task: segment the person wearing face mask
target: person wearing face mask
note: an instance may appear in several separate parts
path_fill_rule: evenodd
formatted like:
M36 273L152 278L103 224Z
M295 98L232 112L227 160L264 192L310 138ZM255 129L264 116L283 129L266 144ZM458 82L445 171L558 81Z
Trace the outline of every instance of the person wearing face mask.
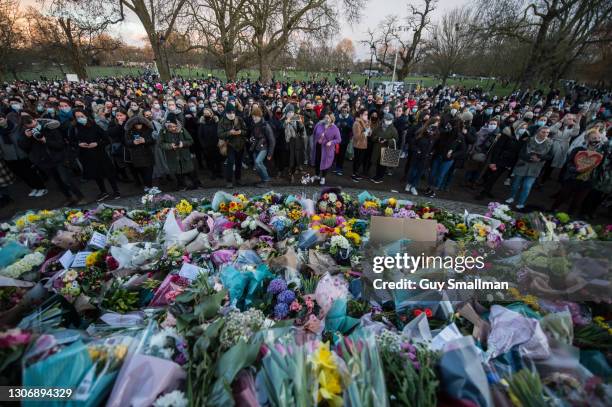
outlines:
M538 129L542 127L547 125L549 119L545 116L539 116L535 122L534 123L534 124L529 127L528 130L530 134L537 134Z
M167 107L163 121L164 123L167 119L168 115L173 114L174 114L179 121L183 124L185 120L184 114L183 112L179 107L177 103L172 99L170 99L166 101L166 105Z
M141 115L143 113L142 112L137 102L135 101L131 101L129 104L128 113L128 117L130 117L130 118L137 115Z
M306 147L305 156L306 159L305 164L308 164L308 159L311 154L311 145L313 144L311 140L315 125L318 121L317 113L314 111L312 103L307 102L303 113L304 123L306 138L304 142Z
M548 180L555 169L561 170L566 161L571 140L579 135L580 129L578 125L576 125L576 119L574 115L568 114L561 121L555 120L551 115L551 121L555 122L550 127L550 137L553 143L553 156L551 160L547 162L542 172L541 182L544 183Z
M429 167L432 156L433 147L439 137L439 119L433 118L427 121L417 133L410 147L409 153L412 157L406 185L404 190L414 195L418 195L418 188L423 174Z
M510 198L506 200L506 204L511 204L516 203L515 207L518 211L524 209L527 200L531 189L536 179L539 175L543 167L546 160L552 157L552 142L548 137L550 129L545 126L539 129L537 134L525 141L519 154L519 157L512 173L513 179Z
M114 165L117 178L120 182L132 182L128 173L129 164L125 160L127 154L124 143L125 129L124 127L127 120L128 120L127 113L123 108L116 111L116 112L109 125L107 133L111 143L110 150L110 154Z
M219 152L218 143L218 118L211 109L205 108L199 124L198 135L203 156L210 174L210 179L219 179L223 178L222 169L223 158Z
M271 128L268 123L263 120L263 113L259 106L254 106L251 110L251 114L253 123L250 129L251 149L256 170L261 179L261 183L256 186L264 187L270 180L265 163L271 161L274 152L275 144L275 139Z
M365 155L367 150L368 140L371 131L370 126L370 122L368 119L368 111L365 109L361 109L358 113L358 118L354 122L352 131L353 135L352 137L354 154L353 161L353 170L352 179L354 182L358 182L363 178L362 173L365 173Z
M491 191L497 180L506 172L510 173L518 158L523 145L529 138L529 134L527 130L527 123L523 122L519 122L516 126L508 126L503 129L498 139L491 148L490 159L483 177L483 186L481 192L475 199L480 200L485 198L493 199L495 198Z
M225 142L227 146L227 157L225 163L226 188L232 188L234 185L233 180L235 177L235 185L240 185L244 149L247 141L247 133L244 121L236 115L236 110L234 105L228 104L225 110L225 114L219 122L218 127L218 135L219 139Z
M500 134L500 130L498 126L499 120L496 116L489 121L487 125L482 127L476 134L475 141L472 145L468 154L468 158L466 162L464 178L465 186L473 188L489 155L490 150Z
M463 122L458 121L454 127L452 123L446 123L433 147L431 168L428 180L429 184L428 190L424 194L433 198L436 194L436 190L441 190L448 173L452 170L455 161L464 158L466 151L466 143L463 131Z
M315 164L315 180L319 179L321 185L325 185L325 179L327 171L333 164L336 148L341 142L341 138L340 131L335 124L335 117L333 113L329 112L324 115L324 120L319 122L315 127L313 136L316 143L313 150L314 157L311 158Z
M28 158L28 153L21 148L18 143L21 133L21 122L15 123L8 120L4 115L0 114L0 152L9 171L23 181L31 188L30 197L40 197L46 195L48 191L45 186L45 183L39 171Z
M160 101L154 100L151 106L152 120L161 121L163 118L165 114L159 102Z
M185 130L191 135L197 135L198 131L199 122L198 109L194 101L189 101L186 108L184 115L185 119L184 126ZM204 167L202 151L198 137L193 137L193 143L190 149L191 153L195 155L196 161L199 169L203 169Z
M289 145L286 143L282 109L280 108L274 108L268 121L273 133L275 140L275 147L273 155L274 169L277 178L283 177L283 172L287 166L289 154Z
M579 214L582 218L593 219L595 216L598 208L601 207L604 200L612 194L612 127L610 127L606 136L601 135L598 150L603 156L601 163L593 170L593 174L591 178L592 186L587 196L583 201Z
M120 198L120 195L116 180L116 176L112 162L106 151L106 147L110 144L110 139L104 130L100 127L80 109L75 109L74 114L76 123L70 130L70 138L78 147L78 156L83 169L83 178L95 181L100 191L95 201L100 202L110 197L114 199ZM112 197L107 191L105 184L106 179L109 183L113 191Z
M364 178L368 178L369 176L371 166L374 143L372 138L372 134L377 127L381 125L381 115L377 110L369 111L370 127L371 131L368 135L367 142L367 148L364 157L364 169L362 174Z
M593 187L593 178L596 173L597 167L602 164L604 157L600 149L601 139L601 135L595 128L587 133L585 139L586 141L585 145L575 148L568 158L567 167L564 173L564 178L561 189L551 207L551 211L556 212L565 201L569 203L568 214L576 214L578 210L582 209L583 202L590 192ZM587 152L591 165L584 166L582 157L586 156Z
M74 164L66 153L66 141L60 130L60 124L56 121L40 119L35 119L25 114L22 118L22 127L23 131L18 141L19 146L28 153L30 161L47 174L49 178L53 179L66 199L63 206L82 205L86 203L85 199L74 176Z
M152 135L153 131L153 124L143 116L138 115L131 118L125 123L125 128L124 143L126 147L126 161L130 163L139 180L144 186L145 193L153 187L153 169L155 164L154 147L156 142Z
M165 154L169 170L175 176L177 183L177 189L183 191L187 189L193 190L200 186L199 180L194 170L194 165L190 148L193 143L193 139L189 133L180 123L175 114L169 114L163 128L160 132L160 145ZM185 180L191 179L191 185L187 187Z
M373 150L372 151L372 161L376 163L376 174L371 180L372 182L377 184L382 182L387 169L388 168L380 164L382 152L382 148L395 145L397 149L398 134L393 122L393 115L388 113L383 116L382 125L375 128L372 133Z
M343 167L348 145L351 139L354 121L353 117L349 115L349 106L345 104L341 106L341 110L336 121L336 125L340 131L341 138L341 142L335 155L335 173L341 177L343 174Z
M295 182L295 177L297 172L301 171L304 160L305 152L304 137L305 131L302 119L297 115L295 114L292 104L289 109L286 110L285 114L282 118L284 139L287 146L289 158L287 165L291 183ZM316 151L315 146L312 146L312 152Z

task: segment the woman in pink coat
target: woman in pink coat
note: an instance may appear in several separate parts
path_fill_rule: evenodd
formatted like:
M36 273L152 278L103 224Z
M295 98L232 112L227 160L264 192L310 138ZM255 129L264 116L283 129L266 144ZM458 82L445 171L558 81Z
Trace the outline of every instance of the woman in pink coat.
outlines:
M335 116L331 113L327 113L322 121L321 121L315 126L314 133L315 150L314 153L315 171L316 175L315 180L320 178L320 185L325 185L325 177L328 169L332 166L335 155L336 145L341 144L341 136L338 127L334 124L335 120Z

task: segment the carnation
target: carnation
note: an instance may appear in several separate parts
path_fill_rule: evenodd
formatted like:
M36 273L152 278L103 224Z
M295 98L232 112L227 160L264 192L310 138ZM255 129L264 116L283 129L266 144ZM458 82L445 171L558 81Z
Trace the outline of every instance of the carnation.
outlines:
M179 390L176 390L165 394L156 399L153 405L155 407L187 407L188 401L183 392Z

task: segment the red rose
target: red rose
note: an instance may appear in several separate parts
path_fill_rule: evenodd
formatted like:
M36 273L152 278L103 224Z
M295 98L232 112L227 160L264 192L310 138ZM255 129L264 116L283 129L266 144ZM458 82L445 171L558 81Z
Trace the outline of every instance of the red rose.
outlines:
M413 315L416 317L417 317L421 314L422 314L423 311L420 309L416 309L413 311Z
M431 309L427 308L426 308L424 312L425 312L425 313L428 318L432 317L433 314Z

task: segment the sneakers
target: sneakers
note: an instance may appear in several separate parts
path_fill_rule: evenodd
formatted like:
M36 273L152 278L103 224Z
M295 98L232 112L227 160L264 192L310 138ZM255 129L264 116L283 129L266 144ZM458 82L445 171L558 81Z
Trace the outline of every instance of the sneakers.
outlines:
M34 189L27 195L30 197L41 197L47 194L49 190L45 189Z
M319 182L321 186L322 185L325 185L325 177L321 177Z
M504 182L505 187L506 186L510 186L511 184L511 178L506 178Z
M506 199L505 203L510 204L512 204L514 202L514 198L513 197L509 197L511 198Z
M113 192L113 193L110 197L110 199L115 200L119 199L121 198L121 194L118 192Z
M360 178L356 176L352 176L351 178L353 182L358 183L360 180Z
M515 208L520 211L524 209L526 207L523 205L516 205Z
M405 188L404 189L405 192L410 192L410 191L412 187L410 184L406 184Z
M337 174L335 175L342 176L343 176L343 171L341 170L339 170L335 172Z
M436 194L435 192L432 188L428 188L424 193L425 196L434 198Z
M33 189L28 195L29 197L33 197L37 196L39 190L35 189Z
M400 159L403 159L407 157L407 153L402 151L400 154Z
M372 178L371 181L376 184L379 184L383 182L383 180L378 178Z
M110 194L107 192L102 192L104 193L101 193L96 197L96 201L99 202L101 202L108 198L109 198Z
M418 196L418 192L416 188L412 186L410 189L410 193L415 196Z

